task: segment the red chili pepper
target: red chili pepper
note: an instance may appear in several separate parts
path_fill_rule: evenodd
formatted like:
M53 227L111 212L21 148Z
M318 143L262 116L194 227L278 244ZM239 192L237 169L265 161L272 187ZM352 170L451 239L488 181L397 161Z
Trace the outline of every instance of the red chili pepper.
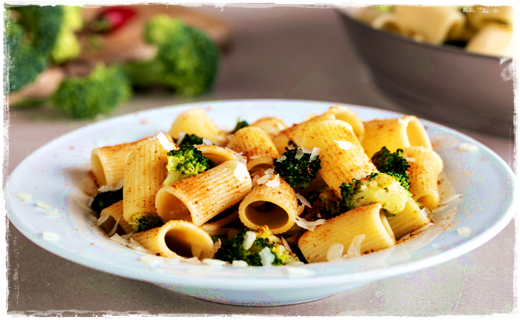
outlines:
M90 27L92 31L100 33L109 33L113 32L117 30L126 24L137 12L133 8L127 7L123 7L120 6L116 7L109 7L102 10L95 19L91 22Z

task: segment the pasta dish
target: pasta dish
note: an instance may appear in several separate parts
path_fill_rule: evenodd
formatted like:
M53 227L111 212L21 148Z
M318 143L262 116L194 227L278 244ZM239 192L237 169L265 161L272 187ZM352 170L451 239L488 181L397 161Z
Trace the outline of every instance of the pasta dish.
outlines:
M439 45L448 45L460 47L469 52L500 57L513 57L511 44L513 32L513 25L512 8L507 6L488 7L479 5L466 7L450 6L427 7L411 6L377 6L362 8L357 15L357 19L376 29L384 30L410 38L416 41Z
M194 108L181 113L173 122L169 131L133 142L95 148L91 155L92 173L99 188L92 200L91 207L98 215L97 226L105 230L110 239L154 255L211 265L252 266L293 265L346 259L389 248L410 235L431 227L431 213L442 204L438 186L439 175L443 169L443 161L435 151L423 125L415 116L363 121L349 107L333 106L321 115L309 115L306 121L289 126L276 117L263 117L250 124L240 118L234 130L224 130L215 124L202 108Z

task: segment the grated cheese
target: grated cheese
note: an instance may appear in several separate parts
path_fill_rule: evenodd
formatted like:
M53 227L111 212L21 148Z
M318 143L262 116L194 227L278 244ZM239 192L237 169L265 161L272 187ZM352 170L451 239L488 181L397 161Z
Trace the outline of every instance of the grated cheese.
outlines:
M290 246L284 237L281 237L281 239L282 243L288 252L292 253L292 248L291 250Z
M103 223L107 221L110 216L111 215L105 214L104 215L100 215L99 219L97 221L95 226L98 227L102 225Z
M232 264L230 264L234 267L247 267L249 266L247 262L242 260L233 260Z
M405 160L408 162L415 162L415 159L413 158L406 158L405 156Z
M265 247L258 253L260 257L261 263L264 266L271 266L275 259L275 256L273 255L268 247Z
M139 261L151 266L153 266L162 263L164 259L153 255L145 254L138 258Z
M160 143L162 146L166 151L170 151L175 149L175 145L171 142L169 140L164 133L160 132L156 137L156 138Z
M226 261L218 260L220 259L214 259L206 258L202 260L202 263L211 266L223 266L227 264Z
M457 194L453 195L444 200L443 200L438 204L440 205L444 205L449 203L457 199L461 199L462 198L462 194Z
M185 132L179 132L179 136L176 142L177 145L180 145L184 139L186 134Z
M124 185L124 180L122 179L118 181L118 183L114 186L106 185L99 188L98 191L99 192L115 191L121 189ZM93 202L93 199L92 200Z
M342 256L344 248L343 244L339 243L334 243L328 249L326 257L327 261L332 261L338 259Z
M205 138L203 138L203 144L206 145L213 145L213 144L209 139Z
M308 154L312 154L312 149L304 148L300 148L303 152Z
M287 157L284 155L283 155L277 159L276 160L277 162L281 162L285 160Z
M314 231L317 226L327 223L325 219L319 219L315 221L311 222L310 222L303 218L297 217L296 216L295 223L300 227L306 229L310 231Z
M303 206L308 206L306 207L312 208L311 204L301 195L301 194L297 193L295 195L297 199L301 202Z
M251 156L250 159L255 159L260 158L260 155L254 155L256 156Z
M268 186L274 188L279 187L280 183L279 175L277 174L274 179L269 181L265 183L267 187Z
M304 153L302 149L300 148L299 148L296 153L295 158L295 159L299 160L303 157Z
M202 247L199 245L195 244L191 244L191 252L194 258L195 257L199 258L202 252Z
M55 241L60 239L60 235L49 231L43 231L42 235L41 237L46 240Z
M312 150L311 155L309 161L311 161L315 158L320 154L321 150L320 148L314 147Z
M350 245L346 255L348 257L353 257L360 256L361 254L361 243L362 243L366 236L363 234L359 234L361 235L356 235L353 239L351 245Z
M48 204L41 202L39 202L35 205L46 210L53 210L56 208Z
M49 216L53 216L55 217L59 216L59 212L58 214L57 209L56 209L52 210L53 211L49 210L44 213Z
M457 234L460 236L469 236L471 233L471 229L468 227L461 227L457 229Z
M120 218L119 217L116 221L116 222L112 229L108 234L109 237L115 234L116 233L117 227L118 227Z
M351 142L347 141L342 141L334 140L338 145L340 149L342 149L346 151L350 149L354 145Z
M457 148L462 151L467 151L471 153L477 152L478 148L475 144L465 142L458 145Z
M244 240L242 244L243 249L248 250L249 250L256 239L256 233L252 231L247 231L245 235Z
M129 242L128 241L117 234L112 235L114 236L109 237L112 241L122 245L127 246Z
M237 165L234 171L234 175L237 179L242 181L243 180L247 179L249 177L249 173L245 164L241 161L237 164Z
M16 195L14 196L16 196L21 199L24 200L28 200L26 201L32 200L33 196L31 194L19 192L14 194Z

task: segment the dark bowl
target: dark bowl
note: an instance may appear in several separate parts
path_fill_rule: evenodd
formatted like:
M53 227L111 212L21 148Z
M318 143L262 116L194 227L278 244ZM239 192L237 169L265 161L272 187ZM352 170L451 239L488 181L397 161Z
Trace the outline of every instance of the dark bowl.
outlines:
M389 32L377 30L354 19L350 10L346 9L337 10L343 22L351 41L360 57L371 71L374 81L383 93L391 100L421 117L437 121L513 138L514 98L513 86L514 80L512 60L470 53L458 48L446 46L438 46L417 42Z

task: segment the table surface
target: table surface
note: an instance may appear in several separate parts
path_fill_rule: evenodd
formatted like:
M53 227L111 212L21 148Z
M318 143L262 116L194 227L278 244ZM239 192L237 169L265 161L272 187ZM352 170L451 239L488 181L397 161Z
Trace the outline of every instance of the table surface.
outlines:
M513 220L501 233L478 249L449 262L410 274L374 282L362 287L314 302L281 307L244 307L216 304L169 291L151 284L124 278L93 270L58 257L33 244L9 223L7 231L8 247L8 289L7 310L10 314L35 315L129 315L133 314L208 315L281 315L285 316L380 315L413 316L511 314L517 305L514 295L514 252L515 228ZM406 113L407 111L389 101L375 86L366 68L350 46L339 17L332 9L290 8L243 8L227 6L223 8L203 7L197 9L225 19L231 23L235 31L233 49L223 57L218 81L211 95L196 100L259 99L291 99L329 101L362 105ZM89 121L71 121L50 108L28 110L11 110L8 114L8 162L6 168L8 174L28 155L53 139L92 122ZM186 103L170 93L158 92L140 93L109 117L152 108ZM505 160L510 166L514 166L514 140L451 126L488 146Z

